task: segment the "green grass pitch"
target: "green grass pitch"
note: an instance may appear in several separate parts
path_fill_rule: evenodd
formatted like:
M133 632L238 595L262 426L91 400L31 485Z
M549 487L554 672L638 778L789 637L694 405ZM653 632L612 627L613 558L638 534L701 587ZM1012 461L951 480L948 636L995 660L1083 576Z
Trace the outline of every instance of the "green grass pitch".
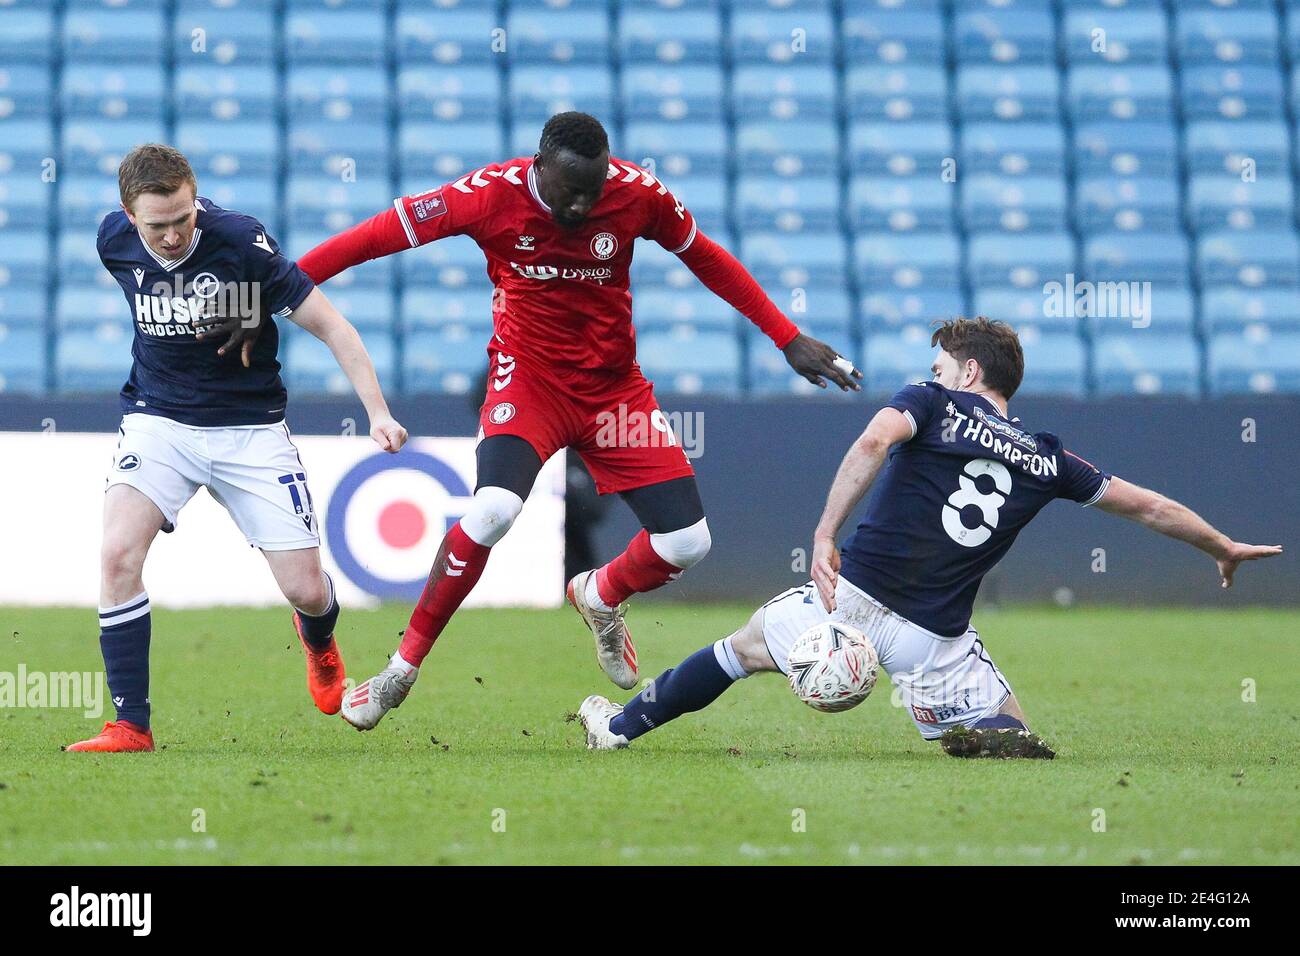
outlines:
M1024 608L981 612L975 622L1037 729L1059 750L1054 762L957 761L920 739L884 676L871 699L850 713L821 715L797 702L779 677L764 674L733 687L708 711L681 719L621 752L588 753L570 715L588 692L625 699L597 670L590 640L571 611L478 611L459 614L431 656L411 698L371 733L362 734L313 710L304 685L301 654L285 611L223 610L154 613L152 694L159 751L151 755L75 755L58 749L100 725L69 709L0 708L0 860L8 864L548 863L1295 864L1300 862L1300 685L1296 671L1297 612ZM91 610L0 608L0 672L101 670L95 618ZM641 605L630 616L646 678L742 623L750 607ZM407 609L390 605L376 612L344 611L339 639L353 677L370 676L394 646Z

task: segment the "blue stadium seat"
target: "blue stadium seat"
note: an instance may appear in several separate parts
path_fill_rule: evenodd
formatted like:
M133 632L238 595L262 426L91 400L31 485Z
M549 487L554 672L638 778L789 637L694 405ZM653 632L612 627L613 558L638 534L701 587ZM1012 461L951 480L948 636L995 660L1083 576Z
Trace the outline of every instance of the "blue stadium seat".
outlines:
M1178 59L1184 66L1210 62L1236 63L1241 62L1276 62L1279 55L1278 17L1272 10L1179 10L1176 17L1175 42Z
M105 336L109 327L131 329L134 321L134 314L124 299L119 286L114 283L112 288L68 287L60 289L56 297L54 317L56 327L61 330L85 330L104 331ZM127 351L131 348L128 342Z
M1205 119L1252 120L1281 118L1284 111L1284 86L1281 73L1276 66L1204 66L1183 68L1180 77L1183 111L1188 120Z
M288 165L292 174L317 174L332 177L337 181L380 182L386 185L389 179L390 154L387 123L370 119L369 114L360 113L356 119L301 121L291 119L287 129Z
M444 9L413 9L404 3L397 13L394 30L396 52L399 63L425 65L484 64L493 62L496 55L493 48L494 38L500 36L502 25L495 9L448 10Z
M62 136L64 166L67 170L80 173L96 172L116 176L122 157L140 142L165 142L164 126L160 120L124 120L112 122L80 119L64 122Z
M819 285L806 288L768 285L766 289L771 299L805 332L839 347L847 348L856 328L852 290L846 285ZM759 346L764 349L772 349L772 344L762 332L751 323L742 320L741 325L751 342L750 351L754 350L754 343L766 343Z
M214 65L222 67L233 64L246 65L270 65L274 63L280 42L280 35L273 7L244 3L232 10L229 0L180 0L174 23L172 44L176 69Z
M1243 182L1240 176L1216 175L1193 175L1187 183L1187 219L1194 230L1205 230L1221 228L1246 229L1270 229L1285 228L1293 223L1295 197L1291 176L1261 177L1251 182Z
M955 227L954 213L956 189L953 183L944 181L932 174L904 177L861 176L851 179L849 193L849 220L855 230L908 232L913 230L930 231L948 231Z
M921 233L899 234L878 233L860 233L856 238L854 251L856 278L860 287L876 290L890 288L903 290L959 288L961 283L961 251L957 235L949 233Z
M916 288L905 290L869 288L861 298L860 305L863 327L868 333L914 327L929 330L931 323L967 314L965 299L959 288L939 289Z
M4 29L0 34L0 63L37 65L49 63L54 59L57 47L55 36L53 12L43 9L17 9L6 11Z
M1107 120L1168 122L1173 115L1173 80L1168 68L1162 65L1120 66L1098 66L1080 65L1068 69L1066 76L1066 108L1074 123Z
M734 215L740 231L776 229L782 231L818 231L840 228L841 203L838 180L829 177L785 178L762 176L741 176L737 181Z
M44 333L41 329L11 327L0 321L0 393L36 393L44 391L46 372L46 357Z
M70 64L63 71L60 90L60 101L64 117L149 120L158 120L162 118L167 86L162 67L122 64Z
M612 41L608 16L601 8L534 10L511 6L505 26L512 65L535 64L606 63L610 57Z
M280 233L280 216L278 192L275 181L267 177L253 176L219 176L208 173L202 175L199 184L200 193L222 208L232 209L256 218L277 237Z
M455 290L490 288L484 255L471 238L461 236L446 238L405 251L396 257L398 270L408 294L412 288L433 287Z
M360 10L289 10L284 25L284 47L286 62L290 67L311 64L333 65L352 64L380 66L384 64L388 41L384 21L371 12Z
M0 326L10 330L23 329L34 329L43 334L49 315L49 294L44 286L9 286L0 281Z
M865 175L886 174L904 177L942 172L944 162L955 155L952 129L947 122L858 122L850 125L848 131L847 161L850 169Z
M61 285L68 284L73 287L94 284L109 288L118 295L117 306L123 306L119 288L100 261L96 244L96 232L87 226L79 229L64 229L57 235L55 256L58 264L58 281ZM43 246L44 236L39 236Z
M264 120L273 118L278 108L279 96L277 73L272 66L235 64L227 66L203 65L184 66L176 70L172 85L173 104L177 116L184 120L207 118L222 121L243 120Z
M44 230L49 221L52 210L53 192L49 183L42 182L38 176L0 173L0 230L27 229Z
M1070 234L1061 232L1026 234L983 233L970 236L967 248L967 271L969 280L975 288L984 285L1008 285L1020 288L1040 288L1048 281L1063 281L1068 273L1075 271L1075 243Z
M338 121L363 118L385 123L389 104L387 75L380 69L371 67L309 66L289 69L284 83L288 114L292 122L315 120Z
M793 236L779 233L747 233L742 240L741 258L755 277L762 285L778 285L785 288L803 287L807 288L842 287L848 279L848 246L842 232L802 233Z
M785 121L797 118L826 120L836 117L838 109L838 77L829 66L806 65L776 66L751 66L740 67L733 73L730 88L733 113L738 120L772 119Z
M426 393L467 394L487 375L488 363L485 349L487 337L484 331L455 325L445 329L416 331L405 335L402 366L406 391L413 393Z
M96 228L106 215L120 208L120 194L116 176L70 173L60 177L60 185L58 193L58 214L60 221L93 224Z
M738 170L743 173L768 173L784 177L838 175L842 153L837 125L833 122L800 119L786 122L772 121L754 121L738 123L735 134Z
M1082 320L1085 329L1095 342L1110 336L1124 336L1138 332L1148 337L1167 335L1188 336L1193 334L1195 322L1194 298L1187 286L1148 284L1145 279L1117 280L1090 280L1065 286L1060 302L1066 305L1075 321ZM1052 313L1059 311L1053 302ZM1071 299L1073 303L1071 308L1066 301Z
M43 170L42 164L45 159L56 155L54 149L55 133L52 121L46 118L30 119L0 119L0 172L12 172L16 170Z
M286 182L286 209L289 228L294 229L341 231L391 205L392 199L387 179L360 178L355 182L343 182L336 178L306 175L291 175Z
M976 173L987 173L1005 177L1063 175L1066 171L1065 148L1065 133L1059 122L1045 123L974 123L964 126L961 133L960 167L963 177Z
M981 120L1042 120L1055 118L1058 114L1060 91L1059 74L1054 66L969 66L960 68L956 74L956 101L958 110L967 122Z
M724 301L702 286L680 290L661 286L638 289L633 299L633 317L638 333L674 329L679 326L688 326L699 331L717 331L735 333L738 314Z
M805 63L829 63L834 57L836 33L829 10L755 11L747 8L733 9L730 27L730 49L736 64L763 62L784 63L794 61ZM846 20L843 28L848 39L851 21Z
M157 51L163 48L165 35L163 12L159 9L101 9L71 8L65 12L63 24L63 54L67 62L136 62L149 51Z
M866 391L878 395L891 395L903 386L933 379L931 368L937 352L930 344L930 330L917 326L891 332L878 332L867 337L863 344L863 363L860 367L864 374Z
M313 394L351 395L352 386L327 346L308 332L286 322L281 325L285 341L282 345L281 356L284 361L286 386L294 395ZM365 337L365 344L376 371L381 386L390 389L395 387L397 352L393 336L372 330Z
M1300 331L1300 297L1289 287L1246 288L1239 285L1211 285L1202 289L1201 310L1202 327L1207 335L1223 331L1239 330L1248 326L1261 325L1284 331Z
M721 60L723 34L719 13L715 10L660 11L628 6L621 13L619 23L619 47L623 63L654 61L672 63L696 61L714 63Z
M956 60L961 63L1018 64L1055 62L1056 53L1055 25L1053 12L1045 6L1026 6L1014 9L996 9L989 6L957 11L952 24Z
M1289 159L1291 151L1291 139L1288 127L1283 121L1235 122L1201 121L1188 124L1185 131L1185 148L1189 172L1194 174L1207 173L1226 174L1240 178L1246 172L1262 177L1289 175Z
M1009 232L1061 231L1067 227L1067 190L1064 178L1059 176L1037 176L1012 179L997 175L975 174L965 178L961 198L962 227L968 231L1002 230Z
M349 268L329 279L326 286L327 293L333 298L337 293L360 291L370 292L376 290L386 294L395 287L399 261L403 255L413 254L404 250L400 253L374 259ZM286 254L297 260L322 242L334 235L334 231L323 229L294 229L277 236ZM376 208L373 212L385 211Z
M859 119L902 121L907 120L946 120L948 112L948 78L943 66L907 64L903 65L852 66L845 73L845 109L849 116Z
M726 180L722 175L710 176L675 177L663 181L673 195L689 209L702 231L709 235L726 230L729 209Z
M1180 192L1177 180L1172 178L1096 176L1076 180L1074 209L1077 225L1082 232L1136 231L1141 230L1164 232L1176 229L1180 221Z
M427 170L425 181L415 193L436 186L478 168L506 158L507 148L498 123L467 122L451 124L431 122L403 122L398 131L397 146L400 165L405 175L416 177Z
M700 65L670 66L631 66L624 69L621 75L622 106L625 120L668 121L719 121L723 119L726 96L724 77L720 67Z
M1293 230L1282 231L1217 232L1200 235L1197 244L1197 268L1202 285L1223 284L1240 284L1248 288L1257 288L1269 285L1300 286L1300 244Z
M1006 322L1018 330L1032 328L1048 331L1078 333L1081 327L1080 317L1071 308L1058 308L1039 287L1024 289L1005 287L981 286L974 291L974 314Z
M407 66L398 70L396 77L398 115L404 123L419 120L442 122L481 122L487 118L501 115L505 103L500 73L494 66Z
M841 27L843 38L843 52L846 63L876 62L889 64L908 63L944 63L946 51L945 28L942 14L936 10L904 10L877 9L847 12Z
M177 122L174 143L190 160L197 176L212 174L223 176L269 176L281 170L279 127L271 120L257 120L226 122L203 120Z
M1083 247L1083 268L1086 278L1096 281L1146 281L1162 284L1188 285L1190 281L1191 254L1189 241L1181 231L1168 232L1135 232L1095 234L1086 238Z
M1300 393L1300 333L1269 334L1250 329L1240 333L1223 333L1212 336L1207 345L1207 367L1210 391L1213 395L1284 393Z
M1143 331L1133 331L1126 335L1113 335L1098 341L1095 346L1093 368L1097 392L1102 395L1143 395L1168 394L1195 397L1199 395L1201 356L1196 341L1191 335L1151 335Z
M53 100L54 87L51 72L47 66L16 62L6 63L0 58L0 118L47 118L50 104Z
M117 325L105 324L93 329L76 329L65 331L56 340L54 361L56 387L63 394L76 394L93 392L118 391L126 380L131 363L132 329L127 323Z
M1173 177L1179 173L1178 153L1180 141L1171 121L1152 122L1116 122L1108 121L1082 124L1074 128L1074 149L1075 173L1079 176L1107 175Z
M7 229L0 231L0 289L11 290L16 287L44 286L49 278L49 268L51 264L47 233L43 228L28 230Z
M634 122L626 124L622 140L622 152L642 166L649 166L651 159L656 172L662 176L677 177L696 175L718 175L726 171L729 148L727 128L721 123L679 123Z
M1025 374L1016 396L1054 395L1058 396L1083 397L1087 386L1087 362L1085 346L1081 338L1071 333L1041 332L1035 327L1018 330L1025 359Z
M372 332L380 333L380 338L394 330L397 324L397 312L395 298L391 288L359 287L336 287L332 279L328 291L331 302L362 334L368 345Z
M1164 63L1167 57L1169 32L1165 11L1157 7L1122 10L1107 9L1110 4L1099 3L1086 9L1072 9L1066 12L1063 21L1063 45L1067 62L1072 65L1094 64L1100 59L1111 63Z
M402 327L407 332L456 326L467 330L476 329L485 343L493 327L492 292L489 287L476 285L453 289L437 287L413 287L403 295L401 306Z
M610 70L603 65L573 66L546 65L542 66L516 66L510 70L508 82L508 96L514 119L533 121L539 125L556 113L577 109L598 116L610 115L614 106L614 82Z
M638 363L648 378L655 382L657 390L671 394L710 394L727 395L739 392L741 358L739 340L733 332L700 331L689 326L678 325L667 331L647 331L637 336Z

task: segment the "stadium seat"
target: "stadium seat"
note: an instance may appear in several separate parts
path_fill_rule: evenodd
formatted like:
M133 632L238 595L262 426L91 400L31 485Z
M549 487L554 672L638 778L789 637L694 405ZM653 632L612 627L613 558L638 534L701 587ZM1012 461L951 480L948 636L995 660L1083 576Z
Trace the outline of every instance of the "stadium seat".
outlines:
M0 321L0 394L44 392L46 375L46 351L44 331L36 328L14 328Z
M120 194L116 176L111 177L92 174L68 174L60 179L58 194L58 215L61 221L86 223L97 227L104 217L120 208Z
M100 9L73 7L65 12L63 22L63 54L67 63L118 62L127 63L138 60L145 51L158 51L164 47L164 15L162 9Z
M848 246L842 233L837 231L822 233L800 233L794 236L777 233L750 233L743 237L740 256L761 285L776 284L786 288L802 287L807 288L841 287L848 281Z
M1283 116L1285 95L1282 74L1275 65L1245 65L1241 66L1205 66L1184 68L1180 75L1181 102L1187 120L1211 119L1243 120L1276 119Z
M294 395L319 394L351 395L352 385L327 346L308 332L288 323L282 323L281 357L284 365L286 387ZM371 330L365 337L366 349L371 359L381 386L394 391L396 386L396 349L393 335Z
M288 10L284 23L284 49L286 62L291 68L309 64L329 66L348 64L382 66L385 59L388 41L383 20L366 11L325 9L303 10Z
M538 128L551 116L559 112L578 110L600 116L609 115L614 109L614 82L610 70L603 65L589 66L547 66L516 66L510 70L508 82L508 97L515 121L534 121Z
M1268 232L1217 232L1201 235L1197 242L1197 268L1202 284L1239 284L1247 288L1258 288L1268 285L1300 286L1300 244L1293 230Z
M722 175L711 176L674 177L663 181L674 196L688 208L702 231L710 235L726 230L729 210L726 180Z
M1075 271L1075 242L1069 233L1059 232L1032 234L981 233L970 236L967 249L967 277L974 287L985 285L998 285L1022 288L1040 288L1048 281L1064 281L1068 273Z
M257 219L278 238L281 233L280 211L277 185L274 181L265 177L251 176L218 176L209 172L203 175L199 183L200 194L222 208L233 209Z
M657 390L671 394L736 394L740 389L740 347L735 332L700 331L690 326L678 325L667 331L649 331L637 336L637 360L646 376L656 383Z
M964 315L968 312L963 294L959 288L941 289L912 289L906 290L869 288L861 297L860 306L864 333L898 331L911 326L929 331L932 322Z
M1087 360L1084 342L1079 336L1066 332L1041 332L1036 328L1019 329L1022 348L1025 356L1025 373L1016 397L1043 395L1082 397L1087 389Z
M1067 227L1066 217L1068 204L1066 182L1061 176L1039 176L1011 179L1001 176L978 174L966 177L962 190L961 213L963 228L969 232L992 230L1019 232L1061 231Z
M404 122L399 126L396 144L400 166L414 181L424 176L419 187L409 192L419 192L436 186L473 170L505 158L507 151L499 123L475 123Z
M508 53L512 66L531 64L567 65L573 63L607 63L611 52L611 36L608 18L603 8L535 10L511 5L507 16L505 28L508 39Z
M1081 328L1081 317L1070 307L1061 308L1039 287L1029 289L1005 287L981 286L974 291L973 314L1003 321L1019 330L1030 328L1046 331L1078 333Z
M1049 7L1024 6L1014 9L997 9L993 6L956 10L952 25L955 58L960 63L1012 64L1043 63L1055 60L1056 46L1054 14Z
M1216 174L1240 177L1244 174L1265 178L1289 175L1291 136L1287 125L1281 121L1244 121L1238 122L1200 121L1187 124L1185 131L1185 146L1188 169L1191 174Z
M1074 127L1074 148L1072 152L1077 176L1121 175L1126 176L1175 177L1180 171L1178 159L1179 139L1172 122L1167 119L1163 121L1147 122L1104 121L1087 123Z
M1140 232L1100 233L1086 237L1083 246L1083 271L1086 278L1096 281L1147 281L1159 284L1186 285L1190 283L1191 254L1189 241L1181 231L1165 232Z
M967 123L982 120L1046 120L1057 117L1060 89L1059 74L1053 65L1008 66L962 66L956 73L956 102L958 111Z
M485 343L493 327L492 292L489 287L475 285L458 288L413 287L401 298L401 327L408 333L429 329L456 327L478 330Z
M479 288L491 288L487 275L484 254L469 237L456 236L447 238L404 251L395 257L403 285L408 292L415 287L438 287L455 290Z
M735 217L739 230L821 231L840 228L840 192L838 180L830 177L786 178L763 176L740 176L736 185Z
M402 363L404 383L407 391L413 393L428 393L467 394L487 377L488 363L486 351L486 336L481 330L454 325L446 329L413 331L405 336Z
M621 11L619 21L619 49L623 63L655 62L672 63L695 61L715 63L721 60L723 31L718 11L709 9L670 11L655 10L627 6Z
M16 62L7 63L0 59L0 119L46 117L53 98L54 90L51 71L47 66Z
M926 176L898 177L864 176L854 178L850 183L849 198L850 222L855 230L875 231L888 230L899 232L914 231L948 231L956 227L954 214L956 190L953 182L945 182L934 174Z
M272 120L240 120L229 122L205 120L182 120L176 124L174 143L187 157L199 178L208 173L223 176L257 176L268 177L282 170L279 129Z
M0 288L44 286L49 277L48 273L51 263L48 235L43 226L38 229L24 230L8 229L0 230Z
M43 170L43 161L54 155L55 131L53 123L46 118L24 119L10 119L0 118L0 174L10 174L17 170Z
M726 98L724 74L719 67L702 65L681 65L677 66L630 66L623 69L621 75L621 102L625 120L664 121L678 122L721 121L724 117Z
M116 176L122 158L136 145L146 142L163 142L166 138L161 120L125 120L110 122L83 119L66 121L63 125L62 136L64 168L71 172L82 173L98 172L102 174Z
M482 64L492 63L496 55L493 48L494 38L499 38L502 25L495 8L457 10L420 8L416 9L404 4L397 11L394 29L396 55L401 64L429 65Z
M266 120L274 118L278 107L276 70L268 65L249 65L237 64L226 66L204 65L183 66L176 70L171 89L176 115L184 120L197 120L205 118L221 121L246 120Z
M45 229L52 211L53 190L36 176L11 173L0 173L0 234L9 229Z
M892 394L904 386L933 379L931 368L936 353L930 344L929 329L913 326L894 332L878 332L867 337L863 344L861 369L864 374L866 391L883 396Z
M961 251L957 235L950 233L925 233L895 234L878 232L858 234L855 244L855 277L861 287L874 289L885 288L904 290L958 288L961 283Z
M1076 180L1074 211L1076 222L1082 233L1139 230L1166 232L1177 228L1180 222L1180 193L1178 181L1172 178L1093 176Z
M631 122L626 125L622 139L621 153L643 167L653 167L656 174L666 178L699 175L719 175L726 171L729 152L729 139L726 127L721 123L707 123Z
M1248 329L1243 332L1221 333L1210 337L1207 346L1207 370L1210 393L1214 395L1285 393L1300 393L1300 333L1269 334L1266 330Z
M10 330L25 328L44 332L49 314L49 295L44 285L28 286L11 286L3 281L4 270L0 270L0 326Z
M1065 148L1065 133L1059 122L1045 123L974 123L964 126L961 133L960 167L963 177L973 174L986 173L1004 177L1039 176L1062 176L1066 171Z
M838 110L838 78L829 66L804 65L778 66L751 66L740 67L733 73L730 88L733 115L739 120L749 121L763 119L786 121L797 119L808 120L827 120L836 117Z
M1248 288L1237 285L1212 285L1202 289L1201 308L1202 327L1206 335L1243 329L1249 326L1262 325L1281 331L1300 331L1300 298L1291 287Z
M1186 66L1210 62L1236 63L1243 62L1275 62L1279 55L1278 16L1271 10L1247 10L1183 9L1178 11L1175 23L1175 43L1178 60Z
M392 198L387 178L360 178L355 182L343 182L336 178L310 175L291 175L286 182L286 210L288 228L295 229L341 231L391 206Z
M163 68L156 66L117 64L78 64L65 66L60 83L60 101L64 117L148 120L162 119L165 98L163 92L166 88Z
M1098 0L1090 8L1067 10L1063 20L1063 47L1067 63L1073 64L1089 64L1101 59L1111 63L1164 63L1167 57L1168 45L1168 25L1165 11L1157 6L1153 8L1120 10L1108 9L1114 5Z
M244 3L232 10L229 0L180 0L174 22L172 46L175 66L178 70L213 65L223 68L231 64L273 66L280 44L280 33L275 12L270 5L260 6Z
M1288 227L1294 220L1295 196L1291 177L1262 177L1245 183L1240 176L1216 175L1193 175L1188 180L1186 201L1188 222L1195 231L1221 228L1244 229L1274 229Z
M900 65L852 66L845 73L845 109L849 116L858 119L902 121L909 120L946 120L948 112L948 77L942 65Z
M730 50L736 64L765 62L784 63L794 61L802 63L829 63L834 57L836 32L829 11L816 9L771 11L755 11L748 7L733 8L730 24ZM845 20L843 27L847 39L850 35L852 20Z
M1066 105L1070 116L1075 123L1108 120L1159 122L1171 120L1173 113L1174 86L1169 69L1161 65L1115 66L1080 65L1068 69L1066 76Z
M395 254L373 259L348 268L329 279L326 286L327 293L332 297L338 292L346 292L378 290L386 294L397 286L398 263L403 255ZM285 254L298 259L336 233L331 229L289 229L276 236ZM374 209L377 214L385 209Z
M485 118L502 115L505 102L500 73L494 66L421 66L411 65L398 69L396 79L398 115L402 122L420 121L446 123L482 123Z
M851 9L842 20L843 52L846 63L876 62L885 64L912 63L943 64L946 54L945 26L941 13L936 10L899 11L886 9L863 10Z
M293 68L286 73L287 113L292 122L315 121L341 121L365 119L382 123L386 121L389 103L388 78L382 70L372 67L308 66Z
M738 170L743 173L768 174L791 177L837 175L840 169L841 149L837 125L833 122L799 119L785 122L773 121L755 121L738 123L735 134L735 143Z
M1195 397L1200 394L1201 364L1200 350L1192 335L1151 335L1141 330L1124 335L1112 335L1098 341L1095 346L1093 369L1097 392L1102 396L1171 394Z
M389 178L390 160L388 131L386 122L372 120L369 113L358 117L333 120L290 120L287 130L288 167L292 175L322 175L343 182L376 182L384 184L386 192Z
M954 139L951 127L945 122L858 122L850 125L848 131L847 163L851 170L862 175L890 175L904 177L942 172L944 162L954 156Z
M5 11L4 31L0 31L0 64L47 64L55 58L58 47L54 25L54 15L50 9L16 9Z
M127 379L132 359L132 329L128 323L115 324L103 324L93 329L69 329L58 336L55 343L54 372L56 389L65 394L118 391Z
M58 281L61 286L78 288L85 285L100 284L116 292L119 288L100 261L96 241L96 231L89 227L77 228L65 228L58 233L55 249L55 260L58 265ZM118 306L122 305L119 291Z
M55 299L54 323L62 335L68 330L103 330L107 327L125 328L130 332L134 321L134 314L124 298L120 289L114 281L112 288L95 288L79 286L59 289Z
M737 325L737 313L724 301L702 286L680 290L667 287L651 287L638 289L633 299L633 320L639 335L644 332L673 330L680 326L687 326L698 331L718 331L734 335Z

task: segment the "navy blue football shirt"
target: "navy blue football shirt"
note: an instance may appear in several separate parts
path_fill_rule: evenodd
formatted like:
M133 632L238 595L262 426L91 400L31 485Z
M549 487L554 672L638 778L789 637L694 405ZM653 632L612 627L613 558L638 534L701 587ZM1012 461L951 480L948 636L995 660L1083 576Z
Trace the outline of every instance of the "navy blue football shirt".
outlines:
M199 197L196 229L188 249L169 262L150 249L121 209L106 216L99 229L97 246L102 263L121 286L134 318L133 363L120 397L123 413L155 414L190 425L207 427L274 423L284 418L287 397L277 359L279 336L274 317L286 317L302 303L315 285L294 262L282 255L274 239L255 218L221 208L207 198ZM237 348L220 357L216 354L226 335L198 343L193 322L198 315L249 315L254 309L264 318L261 333L252 350L249 369L243 366Z
M905 387L887 404L905 414L914 429L911 439L896 445L878 477L861 524L843 549L841 573L852 584L915 624L943 636L961 636L968 628L975 596L982 578L1008 551L1021 529L1050 501L1064 497L1090 506L1104 495L1110 476L1065 450L1055 434L1026 432L985 397L929 382Z

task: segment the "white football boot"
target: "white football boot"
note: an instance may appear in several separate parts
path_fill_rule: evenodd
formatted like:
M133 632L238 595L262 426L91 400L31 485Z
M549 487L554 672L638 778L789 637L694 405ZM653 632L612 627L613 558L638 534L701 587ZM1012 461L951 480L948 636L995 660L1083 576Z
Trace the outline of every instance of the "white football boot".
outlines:
M637 686L639 679L636 651L624 620L625 606L608 611L591 608L586 597L587 582L597 572L593 570L577 574L568 584L566 591L569 603L577 610L594 635L598 662L601 668L616 685L623 689L631 689Z
M362 682L344 694L340 716L359 731L373 730L389 710L400 706L410 691L418 675L418 669L406 663L395 653L388 666L377 675Z
M584 700L579 711L579 719L586 733L586 744L588 749L599 750L621 749L628 747L629 741L625 736L613 733L609 728L610 721L623 710L622 706L614 703L602 696L592 695Z

